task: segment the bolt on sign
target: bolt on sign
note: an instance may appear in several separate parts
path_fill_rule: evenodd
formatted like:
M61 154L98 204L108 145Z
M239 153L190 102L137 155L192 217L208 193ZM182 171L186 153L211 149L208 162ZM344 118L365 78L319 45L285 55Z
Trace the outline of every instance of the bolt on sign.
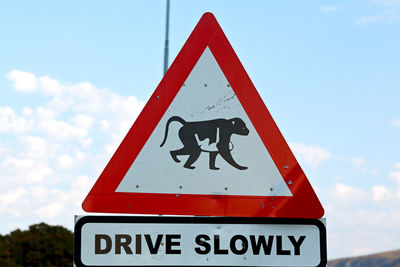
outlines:
M324 210L308 180L212 13L205 13L200 20L176 58L82 204L83 209L88 212L165 215L187 215L196 217L87 216L78 218L75 225L74 258L76 266L326 266L326 235Z

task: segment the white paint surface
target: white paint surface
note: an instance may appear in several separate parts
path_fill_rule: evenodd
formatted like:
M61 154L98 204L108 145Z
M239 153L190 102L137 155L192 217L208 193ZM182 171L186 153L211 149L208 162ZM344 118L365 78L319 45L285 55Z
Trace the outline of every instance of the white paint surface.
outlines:
M84 224L81 231L81 262L88 266L143 266L147 265L154 266L317 266L321 261L321 252L319 230L316 225L278 224L212 224L154 223L114 223L94 222ZM259 255L254 255L250 245L246 253L239 255L234 254L229 249L230 240L235 235L241 235L249 239L249 235L264 236L268 241L268 236L282 236L282 250L289 250L291 255L277 255L277 240L273 239L271 254L266 256L263 249ZM174 234L180 234L180 239L173 240L180 243L172 248L181 250L180 254L173 255L165 253L165 237L163 240L157 254L150 254L144 239L141 241L141 255L135 254L135 235L150 234L154 241L157 235ZM203 255L196 253L195 248L200 246L195 242L196 235L205 234L211 237L215 235L220 235L220 249L228 249L229 255L215 255L213 241L208 241L212 248L210 253ZM95 254L95 234L105 234L111 237L113 246L108 254ZM128 255L123 248L120 254L115 254L115 234L132 235L132 241L129 245L133 253ZM292 243L287 239L289 235L294 236L297 241L300 236L306 236L300 247L300 255L294 255L294 249ZM241 242L237 241L236 247L241 249ZM105 247L104 241L101 248Z
M262 196L292 196L290 191L242 106L221 70L210 50L206 48L196 65L143 148L116 190L118 192L164 193L179 194L212 194ZM170 124L167 140L164 146L160 147L165 131L167 120L173 116L178 116L187 121L202 121L220 118L227 119L238 117L244 121L249 131L248 136L232 135L231 141L233 145L232 156L239 165L248 167L248 170L239 170L230 165L218 154L216 164L221 170L209 170L209 154L203 151L198 160L192 165L197 167L193 170L182 167L188 156L180 156L181 163L176 163L171 157L169 152L183 147L178 135L178 131L182 125L178 121Z

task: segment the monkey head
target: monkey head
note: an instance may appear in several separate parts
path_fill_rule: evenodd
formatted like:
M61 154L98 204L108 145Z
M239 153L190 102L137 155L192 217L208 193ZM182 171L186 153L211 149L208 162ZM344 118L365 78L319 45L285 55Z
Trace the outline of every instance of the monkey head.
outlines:
M234 118L230 120L232 124L232 133L240 135L247 135L249 134L249 130L246 126L243 120L239 118Z

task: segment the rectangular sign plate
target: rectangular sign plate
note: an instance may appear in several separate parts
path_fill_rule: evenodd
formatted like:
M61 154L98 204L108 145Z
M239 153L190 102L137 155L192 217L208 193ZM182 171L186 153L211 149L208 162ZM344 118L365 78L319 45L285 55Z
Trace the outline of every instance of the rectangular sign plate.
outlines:
M213 217L207 217L117 216L84 216L78 218L75 225L74 246L74 259L76 266L223 266L326 266L327 259L326 236L326 229L324 223L317 219Z

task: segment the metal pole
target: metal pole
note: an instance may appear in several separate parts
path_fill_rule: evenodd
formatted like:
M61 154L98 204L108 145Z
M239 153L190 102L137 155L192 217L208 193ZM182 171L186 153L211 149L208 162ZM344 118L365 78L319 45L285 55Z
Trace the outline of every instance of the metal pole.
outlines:
M164 59L164 76L168 68L168 47L169 43L168 39L169 31L169 12L170 0L167 0L166 15L166 29L165 42Z

